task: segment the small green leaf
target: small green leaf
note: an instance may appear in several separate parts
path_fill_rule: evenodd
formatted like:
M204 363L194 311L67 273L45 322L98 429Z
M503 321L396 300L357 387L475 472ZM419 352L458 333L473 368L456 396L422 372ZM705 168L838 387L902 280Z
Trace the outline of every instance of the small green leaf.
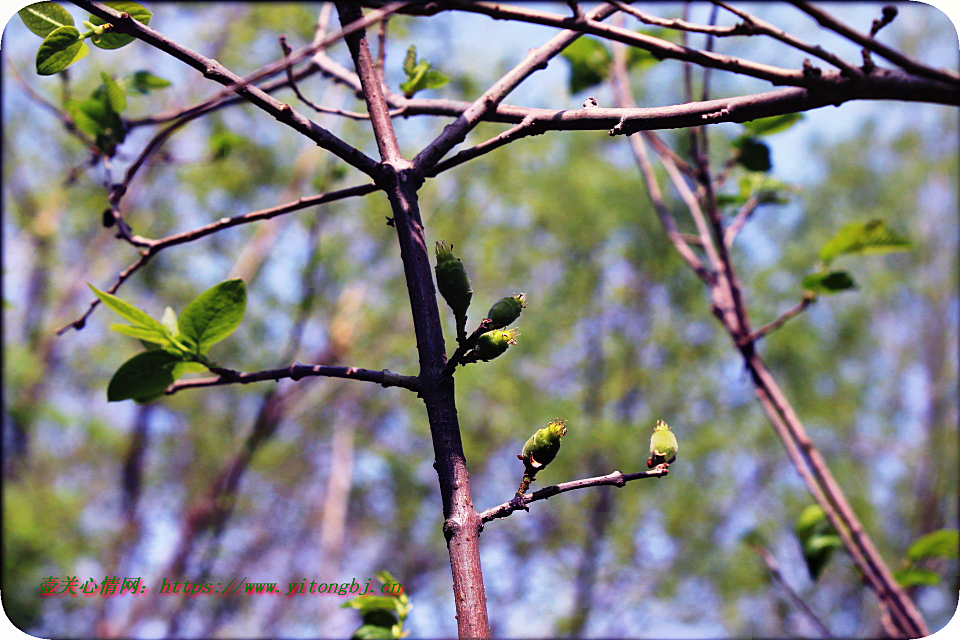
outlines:
M107 103L114 112L119 114L126 108L126 98L124 90L116 80L108 74L101 72L101 76L104 84L104 91Z
M164 328L161 324L146 313L115 296L100 290L88 282L89 287L106 306L126 320L136 326L156 330L163 335Z
M822 508L816 504L811 504L806 507L798 518L795 525L795 530L796 534L804 544L816 530L824 525L829 526L826 516Z
M427 89L434 89L439 88L449 83L450 79L447 75L435 70L429 70L424 76L422 80L422 88Z
M856 284L851 275L844 271L833 271L826 273L816 273L805 276L802 281L802 285L804 290L819 294L825 294L829 295L845 290L856 289Z
M341 604L341 608L351 608L359 610L363 614L369 611L378 610L385 610L399 612L399 602L397 598L392 596L357 596Z
M733 146L739 150L737 157L737 162L745 168L751 171L765 172L770 170L772 167L769 148L765 143L757 138L749 136L742 136L733 141Z
M408 77L413 75L416 62L416 49L415 45L411 45L408 49L404 61L403 70Z
M388 570L382 570L375 573L375 577L383 583L386 584L398 584L401 582L395 578Z
M207 367L197 362L179 362L173 369L172 374L175 380L180 378L183 375L189 373L206 373L209 371Z
M107 395L109 402L120 401L128 399L152 399L174 382L173 371L180 359L176 356L163 350L152 350L140 353L125 362L117 371L112 378L108 386Z
M180 316L178 322L180 333L194 341L198 346L200 352L205 353L213 345L233 333L240 324L244 316L246 303L246 285L241 279L232 279L221 283L208 290L189 303Z
M75 24L71 14L55 2L40 2L29 5L18 11L19 16L30 31L41 37L45 37L53 31L62 26L74 26Z
M956 530L942 529L921 537L910 546L907 552L907 556L913 563L931 557L954 558L958 557L958 546L960 546L960 533Z
M770 135L787 130L801 120L804 117L798 113L790 113L786 114L757 119L742 123L751 136L755 136Z
M149 24L153 14L143 6L135 2L122 0L104 2L107 7L120 12L126 12L137 21L145 25ZM116 49L124 46L133 41L134 37L127 34L108 32L101 35L93 44L102 49ZM96 16L91 16L89 21L95 25L107 24L104 20Z
M36 57L36 70L39 75L52 75L66 68L77 59L83 45L79 32L74 26L62 26L49 33L39 47Z
M870 221L861 223L851 223L845 226L832 237L821 249L819 255L824 264L828 264L838 256L848 254L878 254L909 251L913 247L908 238L885 226L883 220L875 219Z
M168 339L164 332L155 329L123 324L112 324L109 328L115 332L155 344L159 347L168 342Z
M166 87L171 86L171 82L161 77L155 75L145 70L139 70L128 76L128 82L131 89L141 94L146 94L153 90L161 89Z
M905 588L917 586L931 586L940 583L940 575L933 571L915 567L909 567L907 568L894 571L893 575L898 584Z
M351 638L357 640L382 640L397 638L391 627L387 627L369 624L364 624L354 632Z
M570 64L569 89L571 94L576 94L603 82L609 72L612 56L609 50L598 40L588 37L580 37L567 47L561 54Z

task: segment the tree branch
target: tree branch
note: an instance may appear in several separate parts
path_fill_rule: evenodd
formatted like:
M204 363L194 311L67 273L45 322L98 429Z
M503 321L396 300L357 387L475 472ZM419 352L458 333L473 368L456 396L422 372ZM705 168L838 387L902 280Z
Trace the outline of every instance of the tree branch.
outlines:
M738 211L733 221L727 228L724 235L723 242L727 248L731 247L736 237L755 210L760 201L754 194L742 206ZM720 177L726 177L722 174L714 184L720 183Z
M934 69L862 33L855 30L821 9L801 0L791 0L792 4L814 18L820 25L833 31L859 44L868 50L874 52L904 69L917 75L947 83L954 86L960 85L960 77L957 73L943 69Z
M822 637L829 638L834 637L826 626L792 587L787 582L780 571L778 563L770 551L756 543L750 545L759 556L767 567L771 576L783 589L794 604L817 628Z
M199 71L207 78L215 81L234 91L265 111L281 122L288 125L353 166L368 175L373 176L377 169L377 162L290 107L250 83L256 79L244 79L230 71L218 62L201 55L133 19L128 13L116 11L99 3L88 0L74 0L75 4L114 25L114 31L133 36L169 54ZM295 55L280 61L280 70L295 62Z
M480 517L483 523L496 519L505 518L519 510L528 510L526 506L533 502L546 499L564 492L599 486L615 486L619 488L631 481L648 478L658 478L668 475L669 471L666 465L661 465L651 471L624 474L619 471L615 471L607 475L588 478L567 482L542 488L532 493L526 493L511 500L481 512Z
M803 312L808 307L818 298L811 294L806 294L799 303L785 312L773 321L757 329L741 340L740 346L755 342L771 332L779 328L789 320Z
M366 39L362 30L346 38L361 84L382 159L382 170L377 184L387 193L393 213L413 319L420 365L419 394L426 406L434 450L444 516L443 530L449 553L459 634L461 638L484 638L490 635L479 549L479 535L482 524L473 504L468 473L457 416L454 379L442 376L446 355L430 259L416 193L423 182L422 172L411 162L402 157L393 130L387 102ZM337 2L342 24L359 19L362 14L358 6L348 2Z
M371 183L347 188L323 194L301 198L281 205L233 217L225 217L199 228L155 240L140 238L146 248L142 250L140 258L119 274L118 279L106 290L113 295L127 278L143 266L155 255L167 247L190 242L212 234L227 228L260 220L264 220L310 207L354 196L364 195L378 190L377 186ZM87 319L100 302L99 297L90 301L88 308L83 315L58 329L56 335L61 335L70 329L82 329Z
M295 381L311 376L331 377L373 382L385 387L400 387L413 391L419 391L419 381L417 377L396 374L386 369L378 371L352 367L316 365L307 365L294 362L292 366L250 373L239 372L228 369L216 368L210 370L220 375L213 377L181 380L174 383L165 390L165 395L171 395L185 389L248 383L289 378Z
M531 50L524 59L473 102L454 122L444 128L443 132L414 158L414 164L422 171L427 171L435 164L452 148L464 140L466 136L482 119L485 114L496 107L515 87L537 70L546 68L549 61L582 35L579 31L565 30L540 47ZM600 6L587 14L582 20L603 19L617 10L609 6Z

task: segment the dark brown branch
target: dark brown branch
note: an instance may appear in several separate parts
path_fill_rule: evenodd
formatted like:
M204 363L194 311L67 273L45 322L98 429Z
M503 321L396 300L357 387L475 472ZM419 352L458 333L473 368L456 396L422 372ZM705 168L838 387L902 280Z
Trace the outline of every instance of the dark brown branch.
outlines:
M714 4L721 7L743 19L745 28L753 34L759 34L766 35L819 58L835 66L843 71L850 77L856 77L861 75L861 71L851 64L838 56L826 50L819 45L812 45L757 17L747 12L718 0L713 0Z
M440 136L424 148L414 159L414 164L422 171L426 171L433 167L448 151L465 139L467 134L481 121L486 113L493 109L517 86L534 72L545 68L550 60L582 35L579 31L565 30L540 47L531 50L524 59L473 102L454 122L446 126ZM578 24L595 19L602 19L612 14L616 10L608 6L600 6L587 14Z
M666 465L661 465L652 471L624 474L619 471L615 471L607 475L588 478L567 482L542 488L532 493L528 493L481 512L480 517L483 523L496 519L504 518L519 510L527 510L526 506L533 502L546 499L564 492L599 486L615 486L619 488L631 481L648 478L658 478L668 475L669 471Z
M211 370L220 375L213 377L181 380L176 382L166 389L165 394L171 395L185 389L248 383L289 378L295 381L311 376L331 377L373 382L385 387L400 387L413 391L419 391L419 381L417 377L396 374L386 369L380 370L371 370L352 367L313 365L295 363L288 367L249 373L217 368Z
M944 69L934 69L848 26L825 11L802 0L790 0L793 4L816 20L820 25L833 31L859 44L868 50L878 54L889 61L914 74L956 86L960 85L960 76L955 72Z
M423 182L423 173L400 153L390 117L388 105L363 30L346 38L362 88L381 155L383 169L377 184L387 193L393 213L413 319L420 366L419 378L420 390L428 415L443 508L443 530L449 553L459 637L464 638L487 638L490 634L479 549L479 535L482 523L473 505L468 471L458 422L453 378L441 376L446 360L444 342L428 249L418 203L417 191ZM337 6L342 24L358 20L362 13L356 5L338 1Z
M226 86L265 111L281 122L288 125L364 173L373 176L377 169L376 161L302 115L287 104L279 101L252 84L256 79L244 79L230 71L218 62L203 56L135 20L124 12L117 12L99 3L88 0L75 0L75 4L114 25L115 31L133 36L171 55L199 71L207 78ZM281 60L280 69L295 62L296 55Z
M752 544L750 545L763 561L767 567L772 577L781 587L787 594L790 599L794 604L817 628L820 633L821 637L832 638L833 636L827 627L785 579L780 571L777 561L769 550L758 544Z
M264 220L313 206L354 196L364 195L378 190L375 184L367 184L307 197L266 209L256 211L238 216L221 218L217 221L193 230L155 240L141 238L147 248L142 250L140 258L119 274L117 281L106 290L113 295L127 278L144 265L160 251L168 247L193 241L212 234L227 228L260 220ZM70 329L82 329L87 319L100 302L99 297L90 301L88 308L83 315L57 330L56 334L61 335Z
M739 347L755 342L771 332L778 329L789 320L800 314L817 299L815 295L811 294L805 294L801 302L792 307L777 318L769 323L760 327L741 340Z

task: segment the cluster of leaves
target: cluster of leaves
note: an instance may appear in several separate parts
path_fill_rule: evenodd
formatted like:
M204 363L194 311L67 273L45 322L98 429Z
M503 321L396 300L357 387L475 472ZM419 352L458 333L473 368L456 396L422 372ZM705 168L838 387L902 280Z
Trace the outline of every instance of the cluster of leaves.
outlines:
M135 40L131 35L112 32L112 26L92 14L89 20L82 23L89 30L83 33L76 28L73 17L63 7L53 2L40 2L29 5L17 12L29 30L44 39L36 54L36 70L39 75L52 75L58 73L89 54L89 48L84 41L89 38L94 45L102 49L118 49ZM103 3L108 7L127 14L144 25L148 24L153 14L138 3L125 0L114 0Z
M601 84L608 76L613 58L610 50L605 44L593 38L584 36L577 39L561 53L570 65L569 90L572 95ZM628 69L638 67L642 69L656 64L660 60L649 52L635 47L628 47L626 61ZM679 40L675 32L658 29L640 29L638 33L672 41Z
M203 372L216 366L207 356L210 347L232 334L242 322L246 307L246 285L241 279L231 279L216 285L190 302L179 317L172 308L167 307L159 321L119 298L89 285L102 303L130 323L110 325L111 330L140 340L146 350L125 362L114 374L108 386L107 393L109 402L133 399L139 403L149 402L163 395L164 390L185 373Z
M833 260L842 255L871 255L910 251L913 245L905 236L887 227L882 220L875 219L865 222L851 223L843 227L821 248L819 253L820 265L817 271L804 277L802 283L803 288L812 295L829 294L856 288L855 280L848 272L829 269Z
M815 581L819 578L835 551L843 546L841 539L826 517L825 513L819 505L813 504L806 507L801 513L795 524L795 533L801 545L802 551L811 579Z
M102 82L86 100L70 100L66 102L65 107L78 129L94 138L97 148L109 156L114 154L117 146L125 140L126 130L121 115L127 105L127 95L131 91L141 94L146 94L153 90L160 89L170 86L170 82L145 70L140 70L120 79L101 72Z
M918 566L925 561L936 558L948 559L957 558L960 545L960 534L957 530L941 529L926 535L915 541L908 549L904 567L894 572L894 577L901 586L908 587L939 584L941 576L938 572Z
M416 49L415 45L411 45L408 50L404 62L403 69L408 79L399 86L405 97L412 98L419 90L439 88L449 83L450 77L432 68L432 64L424 59L417 60Z
M403 630L404 623L413 606L403 588L391 573L385 570L375 573L376 577L384 586L380 592L390 595L366 595L354 597L342 604L340 608L354 608L361 614L362 624L352 635L353 640L379 640L403 638L410 633ZM393 593L394 588L398 588L398 593Z

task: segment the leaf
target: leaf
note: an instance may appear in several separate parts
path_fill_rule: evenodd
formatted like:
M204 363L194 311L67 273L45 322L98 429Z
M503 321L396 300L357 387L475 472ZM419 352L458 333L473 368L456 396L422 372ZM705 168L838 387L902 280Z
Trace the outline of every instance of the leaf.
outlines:
M163 350L150 350L136 355L124 363L113 376L108 386L107 395L109 402L120 401L128 399L155 397L174 382L173 370L180 360L178 357Z
M164 332L148 328L123 324L112 324L109 328L113 331L125 335L139 339L161 347L169 341Z
M809 538L818 528L825 524L829 526L826 516L822 508L817 504L810 504L801 513L796 522L795 529L796 534L804 544Z
M815 581L819 578L835 551L843 545L840 539L836 534L815 534L807 540L803 547L803 553L810 577Z
M175 380L180 378L183 375L189 373L206 373L209 371L207 367L197 362L179 362L173 369L172 374Z
M828 295L840 292L845 290L856 289L856 284L851 275L844 271L832 271L827 273L816 273L805 276L802 281L802 285L804 290L819 294L824 294Z
M430 70L424 75L421 83L423 89L434 89L439 88L449 83L450 79L447 75L435 70Z
M612 57L608 49L600 42L595 39L587 37L579 37L560 54L566 59L570 65L569 90L571 94L576 94L603 82L609 71Z
M386 584L398 584L401 582L395 578L388 570L382 570L375 573L375 577L383 583Z
M18 11L19 16L30 31L39 36L45 37L58 28L64 26L75 26L72 15L55 2L40 2L29 5Z
M101 75L104 85L104 92L107 103L114 112L119 114L126 108L126 98L124 90L114 78L102 71Z
M141 94L147 94L151 91L171 86L171 82L161 77L155 75L145 70L139 70L128 76L129 85L131 89Z
M368 624L364 624L355 631L351 637L352 639L363 640L376 640L391 639L397 637L393 632L392 628Z
M155 330L163 334L164 328L161 324L146 313L115 296L100 290L88 282L88 285L102 302L106 306L126 320L136 326Z
M397 598L392 596L357 596L343 603L340 608L353 608L358 610L363 614L369 611L380 610L399 612L399 602Z
M76 60L84 56L79 56L83 44L78 30L72 26L62 26L49 33L39 47L36 57L36 70L39 75L52 75L66 68Z
M103 3L108 7L120 12L127 12L132 18L145 25L149 24L153 14L143 6L135 2L120 0L115 0ZM127 34L107 32L94 39L94 45L102 49L116 49L124 46L133 41L134 37ZM89 21L95 25L107 24L104 20L96 16L91 16Z
M861 223L851 223L845 226L832 237L821 249L819 255L824 264L828 264L838 256L848 254L878 254L909 251L912 247L910 240L897 232L885 226L883 220L876 219Z
M232 279L221 283L208 290L189 303L180 316L178 322L180 333L194 341L201 353L205 353L209 347L232 334L240 324L244 316L246 303L246 286L242 279Z
M956 530L942 529L921 537L910 546L907 552L907 556L913 563L931 557L954 558L958 557L958 546L960 546L960 533Z
M771 135L777 133L787 130L801 120L804 117L798 113L790 113L786 114L757 119L742 123L751 136Z
M765 172L770 170L772 167L769 148L765 143L757 138L748 136L743 136L733 141L732 145L740 150L737 156L737 162L745 168L751 171Z
M933 571L915 567L909 567L907 568L898 570L893 572L893 576L900 586L905 587L936 585L940 582L940 575Z
M408 49L405 58L403 68L405 74L409 77L413 75L416 62L416 49L415 45L411 45Z

